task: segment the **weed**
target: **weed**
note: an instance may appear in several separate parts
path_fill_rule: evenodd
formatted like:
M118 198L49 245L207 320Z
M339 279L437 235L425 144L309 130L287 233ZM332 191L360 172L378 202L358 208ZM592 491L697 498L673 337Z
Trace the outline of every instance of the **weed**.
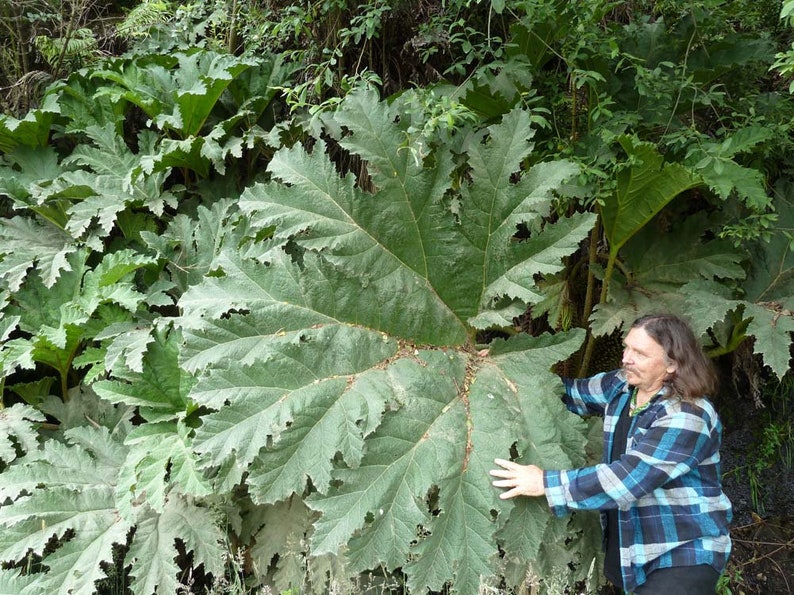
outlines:
M731 587L743 584L743 577L741 568L730 564L719 578L716 589L716 595L733 595L733 591Z
M771 391L766 400L768 404L767 420L760 430L760 437L752 458L746 467L746 471L751 492L752 503L755 510L762 515L765 511L764 501L765 491L764 475L778 463L782 463L785 469L790 470L794 467L794 417L791 410L790 396L794 390L794 379L793 375L788 375Z

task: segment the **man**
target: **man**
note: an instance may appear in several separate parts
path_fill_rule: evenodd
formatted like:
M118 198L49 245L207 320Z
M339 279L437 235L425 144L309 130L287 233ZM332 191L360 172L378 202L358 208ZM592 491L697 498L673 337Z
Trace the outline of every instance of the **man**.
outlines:
M581 415L602 415L604 419L604 454L603 463L579 469L554 471L497 458L493 486L509 489L499 497L545 496L555 515L561 516L577 509L600 510L605 534L605 575L616 585L636 594L692 595L713 594L730 552L729 524L731 517L731 503L722 491L719 458L721 427L718 415L706 397L715 391L716 373L689 326L680 318L669 315L651 315L635 320L624 340L623 368L584 379L564 379L567 408Z

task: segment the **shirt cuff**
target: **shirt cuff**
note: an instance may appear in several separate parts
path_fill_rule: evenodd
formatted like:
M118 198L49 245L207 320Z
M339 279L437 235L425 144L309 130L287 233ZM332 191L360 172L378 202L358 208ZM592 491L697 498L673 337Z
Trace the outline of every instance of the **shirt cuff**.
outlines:
M567 503L569 499L569 491L568 486L569 482L566 471L543 471L544 490L547 501L554 515L560 517L565 516L570 513Z

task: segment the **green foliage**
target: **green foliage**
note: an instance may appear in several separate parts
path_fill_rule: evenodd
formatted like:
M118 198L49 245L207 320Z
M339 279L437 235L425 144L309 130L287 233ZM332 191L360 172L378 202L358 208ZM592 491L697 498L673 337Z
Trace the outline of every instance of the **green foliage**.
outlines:
M780 72L781 75L790 77L794 72L794 43L791 48L785 51L779 52L775 55L775 62L770 67ZM792 18L794 14L794 3L789 0L784 0L780 12L780 19L790 27L794 22ZM794 78L789 85L789 93L794 92Z
M690 314L695 330L700 334L705 332L725 311L716 317L709 318L708 309L732 303L725 297L731 293L727 285L743 278L746 272L740 265L742 256L727 241L708 238L707 233L710 223L705 216L696 216L681 222L666 234L661 232L658 225L650 225L641 230L627 245L617 273L619 282L611 285L609 302L599 304L592 317L592 329L596 335L603 335L630 324L639 314L655 310L674 311ZM712 297L703 301L703 294L712 292Z
M730 587L733 585L742 585L744 580L742 568L738 566L729 563L728 567L720 577L716 586L716 593L719 595L733 595L733 591Z
M253 62L214 52L194 50L189 52L160 57L156 60L119 60L108 69L94 73L92 76L117 83L105 91L112 101L126 100L136 105L150 118L157 129L172 132L181 140L197 135L205 125L210 114L226 88L246 69L252 66Z
M732 296L725 288L713 283L703 285L693 282L687 285L686 311L690 312L697 329L704 333L710 326L715 326L731 314L738 317L736 327L730 337L717 344L720 352L727 352L738 346L739 342L748 337L754 337L753 350L760 355L778 379L782 379L790 367L790 334L794 329L791 316L791 239L792 209L788 201L778 201L781 226L776 229L769 242L759 242L753 253L752 262L747 280L743 284L743 299Z
M637 143L628 137L621 137L620 142L628 157L627 166L619 170L617 177L617 185L614 197L605 201L600 210L606 237L610 244L610 260L614 259L624 244L637 232L641 229L675 197L698 184L698 178L685 168L678 164L664 164L662 156L655 152L652 145Z
M125 16L124 20L117 25L117 30L121 36L131 38L145 38L156 25L165 24L169 18L171 13L171 8L168 3L157 0L144 0L133 7Z
M4 383L34 408L17 404L2 410L3 499L12 498L14 506L3 506L3 559L17 561L25 576L4 570L2 581L14 592L93 593L109 566L122 569L134 560L128 579L134 593L176 592L182 570L176 560L186 552L210 574L223 577L226 547L220 515L209 502L209 484L198 468L191 444L196 408L184 398L193 382L177 367L177 335L157 326L158 309L173 307L174 299L165 292L182 289L158 274L167 263L141 251L147 229L153 231L169 209L178 209L187 193L171 182L172 166L150 164L161 155L164 139L153 130L142 130L129 145L120 134L124 116L141 104L142 88L107 90L107 69L73 74L69 81L53 88L45 107L20 120L3 118L3 193L19 215L4 219L1 270L4 297L2 358ZM276 92L266 89L271 76L280 76L272 63L251 64L224 57L192 55L160 62L164 102L156 126L192 137L209 132L207 145L268 122L267 109ZM193 81L188 93L170 95L174 88L163 85L174 75L181 85ZM37 445L37 430L44 421L41 411L51 418L44 432L59 430ZM108 401L126 417L106 414ZM70 142L52 142L54 128ZM130 70L138 67L137 58L121 61ZM90 474L79 475L73 465L84 465ZM144 422L130 423L134 409ZM205 128L207 119L222 128ZM94 390L106 401L95 403ZM41 381L25 382L33 374Z
M747 468L748 479L751 490L753 508L761 514L765 514L765 507L763 503L764 493L762 475L781 460L785 460L783 456L784 452L789 452L794 442L794 428L789 420L782 423L772 421L763 428L763 432L751 464ZM787 466L790 471L792 466L790 459Z
M103 565L110 563L114 545L128 548L129 560L135 560L130 588L135 593L151 593L157 590L176 592L178 567L173 560L179 554L178 543L182 543L209 572L222 573L223 537L207 507L198 505L179 486L179 481L169 481L168 465L172 460L182 480L178 453L169 450L165 459L154 459L150 448L159 445L166 432L153 432L154 424L145 433L130 431L132 408L126 407L124 415L98 420L109 425L75 427L64 431L62 439L48 439L39 453L6 470L0 497L14 500L0 510L0 523L5 528L0 543L0 556L5 560L24 560L32 555L40 558L41 571L28 572L26 577L4 570L3 580L19 586L19 592L94 593L94 582L104 577ZM164 491L156 491L157 479L167 485ZM84 405L90 402L88 395L82 395ZM90 412L92 418L97 420L97 412ZM134 536L130 538L130 530L135 527Z
M21 404L16 404L11 407L0 409L0 461L4 466L16 460L18 456L37 449L37 441L36 424L45 421L45 417L37 410L29 406Z
M81 28L74 30L71 38L52 38L45 36L37 36L34 40L34 44L51 66L58 66L61 61L65 61L71 64L83 65L96 58L98 51L98 42L92 30L85 28Z
M2 112L23 113L38 104L43 91L53 80L69 72L94 63L103 53L99 45L103 42L102 23L96 1L88 0L21 0L12 2L4 2L0 7L0 85Z
M68 377L74 361L85 341L93 338L96 331L112 323L132 320L132 315L146 303L155 303L156 295L147 296L134 289L131 277L135 271L152 263L151 259L128 252L108 253L94 269L88 269L86 251L77 251L63 263L64 269L49 288L35 275L30 275L24 286L14 293L14 299L6 306L5 313L15 321L21 335L5 342L1 351L4 371L6 375L16 368L31 369L37 364L43 364L57 372L63 399L68 398Z
M29 112L21 119L17 119L10 115L4 114L0 115L0 150L4 153L10 153L17 147L21 145L33 147L44 147L47 143L55 117L58 111L54 101L45 101L41 108ZM11 183L14 179L7 175L0 179L5 183Z

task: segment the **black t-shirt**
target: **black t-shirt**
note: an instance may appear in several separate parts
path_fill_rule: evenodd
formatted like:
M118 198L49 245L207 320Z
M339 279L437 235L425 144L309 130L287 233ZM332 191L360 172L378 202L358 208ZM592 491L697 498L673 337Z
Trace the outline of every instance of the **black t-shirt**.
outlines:
M605 576L615 585L622 588L623 583L620 565L619 546L618 509L611 509L606 511L605 541L606 545L604 567ZM630 407L626 405L618 419L614 432L610 457L610 461L615 461L626 452L628 434L631 423L629 412Z

